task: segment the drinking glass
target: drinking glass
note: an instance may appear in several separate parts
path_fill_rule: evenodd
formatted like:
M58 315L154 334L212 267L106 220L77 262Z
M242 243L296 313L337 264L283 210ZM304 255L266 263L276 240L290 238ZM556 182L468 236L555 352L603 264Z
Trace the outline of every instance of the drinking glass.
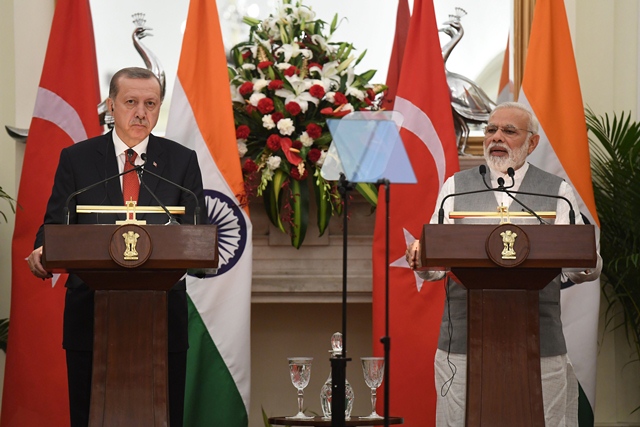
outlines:
M361 360L365 382L367 386L371 389L371 394L372 412L369 416L359 417L362 419L380 419L382 417L376 413L376 389L382 384L384 373L384 357L362 357Z
M314 417L312 416L306 416L303 412L303 397L304 389L309 383L311 371L312 357L290 357L288 360L291 380L294 386L297 390L298 400L298 413L294 416L286 417L289 419L309 419Z

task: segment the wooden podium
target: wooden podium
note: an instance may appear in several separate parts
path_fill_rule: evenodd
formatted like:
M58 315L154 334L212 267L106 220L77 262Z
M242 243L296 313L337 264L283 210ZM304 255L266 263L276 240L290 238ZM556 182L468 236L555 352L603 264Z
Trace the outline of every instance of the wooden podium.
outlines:
M540 373L539 290L543 288L560 273L562 268L594 268L597 262L594 227L589 225L556 225L552 226L503 224L498 225L424 225L421 241L422 267L447 267L467 289L467 322L468 326L467 365L466 426L537 426L545 426Z
M167 292L190 269L217 269L218 259L216 227L211 225L186 225L176 226L127 224L123 225L45 225L43 260L46 268L54 272L74 273L95 290L94 338L90 420L90 427L125 425L161 427L169 425L167 344Z

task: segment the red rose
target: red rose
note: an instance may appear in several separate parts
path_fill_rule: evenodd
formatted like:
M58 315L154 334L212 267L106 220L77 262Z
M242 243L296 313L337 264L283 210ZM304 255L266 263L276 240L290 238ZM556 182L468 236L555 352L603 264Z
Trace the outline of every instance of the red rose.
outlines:
M253 83L251 82L244 82L239 88L239 93L243 96L245 96L253 92Z
M325 95L325 91L323 87L324 86L319 85L315 84L317 85L313 85L309 90L309 93L316 98L320 99Z
M301 176L297 168L293 168L290 170L290 174L293 179L300 181L304 180L308 175L308 172L305 168L303 175Z
M292 142L292 147L299 150L302 148L302 143L298 140L296 140Z
M273 90L277 90L283 88L283 81L279 80L276 79L269 82L268 87L268 89Z
M274 64L273 63L272 61L261 61L260 63L259 61L258 68L260 69L264 69L269 67Z
M292 65L284 71L284 75L290 77L298 73L298 69L297 67Z
M257 109L263 114L267 114L273 111L274 109L274 104L272 99L268 98L263 98L258 101Z
M301 112L301 108L299 104L296 102L292 101L288 103L285 106L286 111L293 116L297 116Z
M307 158L310 162L315 163L319 160L322 154L321 150L320 150L316 148L311 148L313 149L310 149L307 155Z
M284 118L284 114L280 112L275 112L273 113L272 113L271 117L274 123L277 124L280 120Z
M246 60L247 59L250 57L251 57L251 51L249 50L246 51L242 53L242 58Z
M257 164L251 159L247 159L244 164L242 168L243 172L246 174L250 174L255 172L259 169L258 168Z
M340 105L348 103L348 101L345 95L339 92L336 92L334 96L334 103Z
M317 139L321 136L322 132L322 128L318 125L313 123L311 123L306 127L306 131L310 138ZM327 113L322 113L325 114Z
M236 138L239 139L245 139L249 136L250 132L250 128L246 125L241 125L237 127L236 132Z
M274 152L278 151L281 147L281 140L280 136L276 134L273 134L268 137L266 144L268 149L269 148L272 152Z

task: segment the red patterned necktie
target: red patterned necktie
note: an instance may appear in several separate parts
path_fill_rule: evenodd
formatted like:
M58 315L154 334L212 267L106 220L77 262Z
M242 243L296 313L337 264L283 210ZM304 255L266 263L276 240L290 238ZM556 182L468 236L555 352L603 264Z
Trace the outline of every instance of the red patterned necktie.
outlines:
M131 172L123 175L123 196L125 204L131 200L138 202L138 198L140 185L137 174L136 172ZM125 159L124 172L134 169L135 160L137 157L137 153L134 151L132 156L129 157L127 154L128 149L125 153Z

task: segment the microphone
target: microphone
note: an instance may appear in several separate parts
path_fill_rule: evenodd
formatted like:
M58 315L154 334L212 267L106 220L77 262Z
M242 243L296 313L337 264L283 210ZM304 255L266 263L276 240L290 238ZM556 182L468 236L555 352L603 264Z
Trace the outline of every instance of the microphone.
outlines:
M194 212L194 225L198 225L198 220L200 213L200 207L198 199L195 193L189 189L180 185L149 170L145 167L143 172L145 172L155 177L176 187L192 196L195 202L196 206ZM146 153L141 154L141 158L144 162L144 167L147 162L147 157ZM156 198L156 201L160 202Z
M165 212L169 219L168 223L165 225L180 225L176 219L170 212L164 203L163 204L156 195L148 186L144 181L142 176L144 169L143 169L146 164L146 154L143 153L141 156L143 163L139 169L137 169L137 174L139 178L141 185L145 188L158 204ZM135 167L132 161L134 150L130 148L127 151L127 156L129 164Z
M498 189L494 189L487 186L487 189L470 191L450 194L444 197L440 205L438 212L438 224L443 224L444 218L444 205L446 200L450 197L480 193L498 191ZM485 177L486 171L486 165L479 165L479 173L481 174L486 185Z
M546 197L564 200L569 206L569 220L571 225L575 225L575 212L573 208L572 204L566 197L558 195L547 194L526 192L518 191L510 191L503 190L515 201L519 203L522 207L532 214L543 224L549 224L541 218L530 209L512 195L513 194L519 194L535 196L540 197ZM511 167L506 171L511 178L514 184L514 175L515 173ZM511 188L513 184L511 186L505 188Z
M515 183L515 172L511 166L507 169L507 173L511 179L512 182L510 186L506 187L504 185L504 179L501 177L498 178L498 188L495 190L505 192L508 196L519 204L529 213L539 220L540 224L549 225L549 223L543 220L538 214L512 195L512 193L518 193L506 191L510 188L514 187ZM485 176L483 174L483 182L487 188L491 188L485 180Z
M123 172L112 176L80 189L70 194L66 200L65 205L63 211L65 218L66 225L69 225L70 220L70 216L69 207L70 201L78 195L87 191L95 187L122 176L129 173L140 170L145 164L136 166L132 169ZM126 156L129 157L133 155L128 152Z

